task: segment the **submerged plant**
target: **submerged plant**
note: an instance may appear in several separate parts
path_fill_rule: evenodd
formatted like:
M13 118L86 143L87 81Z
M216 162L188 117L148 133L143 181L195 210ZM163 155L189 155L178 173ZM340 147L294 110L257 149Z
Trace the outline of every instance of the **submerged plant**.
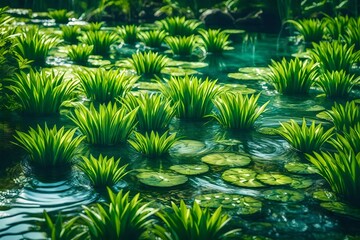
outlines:
M94 71L83 68L76 72L76 74L80 80L80 84L82 89L85 93L87 97L93 101L104 103L113 102L117 98L121 98L125 96L132 88L134 84L137 80L137 77L129 75L124 71L116 70L107 70L104 68L99 68Z
M177 110L177 115L179 118L188 119L199 120L204 118L212 112L213 108L213 104L212 100L219 94L222 88L216 84L217 80L212 81L207 78L204 80L193 76L189 77L187 74L185 77L172 77L165 83L161 84L160 89L163 94L172 101L175 106Z
M230 35L219 29L215 30L216 29L212 29L204 30L203 29L199 31L199 32L201 36L201 42L205 52L216 54L220 54L221 53L225 50L229 49L230 42L228 40L229 36Z
M294 120L292 119L288 122L284 122L280 123L281 127L278 129L277 133L281 136L295 149L301 152L306 153L310 153L320 150L321 146L326 142L332 137L334 128L330 128L329 130L325 131L321 123L315 126L315 121L312 121L311 125L308 127L305 118L303 118L301 126Z
M127 173L126 168L128 164L120 166L120 158L115 161L113 157L109 158L106 156L104 157L100 154L98 158L96 158L91 155L90 154L90 158L82 157L83 161L78 164L79 169L86 175L95 189L104 190L108 187L110 188L117 184Z
M241 94L236 94L229 92L220 95L214 99L214 103L217 110L213 112L210 116L217 120L220 124L226 128L233 129L251 129L259 116L264 112L266 107L269 102L267 102L260 107L257 102L260 96L260 94L257 95L245 96Z
M52 10L48 12L48 16L52 19L54 19L56 23L61 23L65 24L69 22L69 18L73 17L74 13L70 11L70 12L65 9L59 9L55 10Z
M40 168L48 168L65 167L71 164L75 157L79 155L82 149L79 147L84 138L80 136L75 136L76 129L65 131L64 127L57 129L56 125L50 130L45 123L44 129L38 125L36 129L31 128L27 133L16 131L16 135L14 136L17 142L14 142L14 144L24 149L30 156L30 160L33 165Z
M81 218L88 229L91 239L139 239L148 229L156 221L151 217L155 214L157 210L148 206L149 204L143 204L139 194L137 194L131 199L128 192L124 194L122 190L116 194L109 189L108 190L110 203L100 204L102 203L97 203L94 207L90 208L85 206L83 208L85 213L81 214Z
M8 87L15 95L17 100L20 104L23 112L27 114L38 115L45 115L58 114L63 103L71 99L77 86L75 81L64 79L64 73L55 73L55 71L50 72L44 69L39 72L31 70L28 75L24 72L16 73L14 77L11 81L11 85Z
M287 95L298 94L300 95L308 93L310 88L314 82L317 76L316 67L318 66L312 62L304 61L299 60L301 59L296 58L289 61L283 58L281 62L271 61L271 65L269 65L270 71L266 76L264 76L267 81L280 93Z
M308 43L315 42L320 42L322 39L324 35L324 22L318 19L301 19L299 20L287 20L287 22L293 25L303 38L304 42Z
M161 136L158 132L151 131L150 135L146 132L144 136L143 134L136 132L134 132L135 134L133 139L129 139L128 141L133 148L137 151L150 158L159 157L168 154L168 151L172 146L178 139L177 137L176 139L176 133L169 135L168 136L168 131L164 132Z
M163 30L167 32L170 36L189 36L197 33L198 29L198 28L201 24L202 23L196 20L188 20L184 17L168 17L166 18L155 22L155 24L159 26L161 30Z
M140 32L138 33L138 37L140 41L144 43L147 47L154 48L160 48L165 39L167 35L167 33L163 30L151 30L153 31Z
M72 44L75 44L79 42L78 37L79 37L81 33L80 32L80 27L75 25L61 25L60 28L62 30L62 34L63 40Z
M189 35L191 36L182 36L184 37L178 36L170 36L165 39L166 44L168 45L174 55L185 56L191 55L193 51L197 45L196 37L193 35Z
M119 108L116 104L108 103L107 105L103 104L99 105L97 110L93 104L88 108L83 105L81 105L68 116L71 121L76 125L77 125L82 134L86 136L86 140L91 144L107 146L105 145L113 145L125 142L135 127L136 123L135 121L137 108L129 112L124 108Z
M227 230L226 226L229 222L231 218L227 215L222 213L222 208L220 207L215 210L212 214L208 208L202 209L196 201L195 201L191 209L187 207L183 200L181 200L179 208L175 203L172 202L172 211L162 211L157 213L157 214L166 226L164 227L156 224L154 232L156 236L163 240L179 240L183 239L210 240L208 239L215 240L225 239L233 234L240 231L241 229Z
M157 52L148 51L148 52L141 53L143 52L137 52L133 54L132 54L131 58L125 60L125 64L129 65L131 68L135 70L138 75L149 75L160 74L162 70L166 67L169 61L169 60L166 56L162 55Z
M138 39L139 27L138 27L135 25L124 25L126 26L117 27L117 31L123 42L127 44L132 44L136 43Z
M74 45L70 46L70 47L67 54L70 59L75 63L81 64L82 65L86 65L91 54L92 54L93 50L93 46L91 46L84 44L80 44L78 45Z
M89 31L83 33L83 36L79 37L80 41L88 45L93 45L93 54L105 56L108 55L110 48L111 45L116 43L119 39L117 35L115 33L111 32L111 33L103 31Z
M349 101L351 102L346 102L345 105L335 102L334 106L328 111L326 111L326 113L329 117L337 130L347 132L350 127L353 127L360 122L360 110L359 106L354 102L356 101Z

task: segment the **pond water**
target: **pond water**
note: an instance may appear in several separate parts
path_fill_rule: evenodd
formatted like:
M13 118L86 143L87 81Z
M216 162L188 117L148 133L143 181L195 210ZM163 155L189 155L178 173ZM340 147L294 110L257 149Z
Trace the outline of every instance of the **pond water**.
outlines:
M178 203L183 198L189 205L196 199L204 199L199 195L210 194L207 198L224 198L224 205L227 196L252 197L260 208L243 212L236 208L223 209L233 217L231 225L242 229L242 237L247 236L252 239L357 239L351 236L360 236L360 220L338 215L320 207L321 202L312 196L320 189L330 189L324 179L316 174L298 174L290 172L285 166L290 163L307 163L303 156L294 151L287 142L278 136L265 134L265 130L279 126L279 122L291 119L299 120L303 117L323 122L322 119L315 117L319 112L332 106L332 102L315 96L319 93L315 88L308 97L287 97L279 95L261 80L242 80L228 77L228 73L237 73L240 67L265 67L270 63L270 59L279 59L298 51L298 47L289 44L287 39L271 35L253 34L245 41L234 41L234 49L220 57L208 56L201 59L205 67L195 69L201 77L208 76L212 79L218 79L219 84L226 84L248 90L261 93L260 104L270 100L267 110L256 123L256 129L248 132L234 132L225 130L214 122L188 122L174 119L170 127L171 132L177 132L185 141L171 150L169 157L150 161L140 156L127 145L104 148L86 146L87 153L121 157L121 163L129 163L128 169L134 170L115 188L129 190L134 194L140 192L145 201L155 200L154 205L158 206L169 205L171 201ZM72 172L53 180L47 176L33 172L27 163L27 155L11 143L16 130L27 131L28 127L47 121L49 125L56 123L60 125L70 126L70 122L63 116L51 118L31 118L15 114L0 114L0 239L44 239L42 213L44 209L53 213L60 211L64 214L75 215L79 213L82 205L88 205L102 199L90 186L86 178L74 167ZM251 188L238 186L223 180L222 175L231 167L209 165L209 172L200 175L188 176L188 181L180 186L169 188L148 187L140 182L135 174L148 171L169 172L171 166L179 164L201 164L203 157L212 153L236 153L251 158L251 163L247 168L264 175L268 173L286 175L289 184L279 185L265 184L259 188ZM126 46L116 49L118 53L112 62L116 62L119 57L126 57L137 50L132 47ZM284 190L289 199L282 201L268 200L278 192L270 190ZM72 66L59 56L49 58L51 65ZM324 121L325 127L331 126ZM185 140L195 140L190 143Z

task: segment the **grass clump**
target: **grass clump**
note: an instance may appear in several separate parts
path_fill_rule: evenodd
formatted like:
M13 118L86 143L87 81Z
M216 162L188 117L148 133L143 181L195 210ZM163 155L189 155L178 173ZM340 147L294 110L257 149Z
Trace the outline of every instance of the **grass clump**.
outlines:
M284 58L279 62L272 60L269 66L271 72L265 76L265 79L280 93L287 95L303 95L308 93L317 76L316 67L318 66L312 62L304 61L299 60L301 59L296 58L289 61Z
M69 22L69 18L73 17L74 16L74 12L70 11L68 11L65 9L58 9L56 10L51 10L48 12L48 16L52 19L54 19L56 23L61 24L65 24Z
M342 40L345 34L346 34L346 30L348 27L348 26L350 19L347 15L343 16L339 15L338 16L332 17L325 17L324 20L325 31L332 40Z
M166 18L155 22L155 24L159 26L160 29L165 31L171 36L189 36L197 33L198 29L198 28L201 24L202 23L196 20L189 20L184 17L168 17Z
M134 84L137 80L137 77L127 75L125 71L115 70L107 70L104 68L99 68L95 70L89 70L85 68L75 72L80 80L80 84L82 89L86 95L88 99L101 103L114 102L116 98L121 98L125 96L132 88Z
M162 156L168 154L168 151L172 146L178 139L177 137L176 139L176 133L169 135L168 136L168 131L164 132L161 136L158 132L151 131L149 135L146 131L145 135L142 134L138 132L134 132L135 134L133 139L129 139L128 141L133 148L137 151L148 157L153 158Z
M325 25L323 21L318 19L302 19L298 20L287 20L287 22L293 25L300 34L305 43L318 42L319 42L323 39L324 33L324 25Z
M89 58L93 51L93 46L91 46L83 44L78 44L80 45L71 45L69 49L67 55L73 62L78 64L85 65L87 64Z
M212 100L219 94L222 88L216 84L217 80L212 81L207 78L204 81L200 78L195 77L186 75L185 77L172 77L165 83L161 84L160 89L163 94L172 101L176 109L178 117L184 119L200 120L205 118L206 116L210 114L213 109L213 104Z
M269 102L267 102L260 107L257 103L260 96L260 94L257 95L245 96L241 94L234 94L230 92L219 95L219 96L214 99L214 103L217 110L212 112L211 116L220 123L223 127L231 129L251 129L254 125L255 122L265 110L266 107Z
M125 44L135 44L138 40L138 34L140 30L136 25L124 25L126 26L117 27L117 31L122 40Z
M138 75L153 75L160 74L162 70L166 67L169 61L167 57L156 52L149 51L144 53L140 52L139 52L132 54L131 58L125 60L125 64L132 68L134 70L135 70Z
M88 31L100 31L105 24L105 22L93 22L89 23L85 25L81 28L83 28L83 30Z
M93 104L88 108L83 105L81 105L72 113L67 117L78 127L82 134L86 136L87 143L98 145L107 146L119 144L125 142L135 127L136 109L130 112L129 112L124 108L119 108L116 104L108 103L107 105L103 104L99 105L97 110Z
M11 81L11 85L7 87L15 94L17 100L21 106L21 110L25 113L31 115L47 115L58 114L63 103L72 99L75 90L77 86L75 81L67 80L64 79L64 73L57 73L53 71L42 70L38 72L31 69L28 75L24 72L16 73L14 77Z
M187 56L191 55L197 45L197 41L195 36L193 35L189 35L191 36L182 36L184 37L178 36L170 36L165 39L166 44L168 45L174 55L183 56Z
M164 223L165 227L156 224L154 232L156 236L163 240L184 239L189 239L206 240L210 239L214 240L225 239L233 234L240 231L240 229L236 229L228 231L226 227L231 218L227 215L222 213L222 208L220 207L215 210L212 214L208 208L202 209L196 201L191 208L187 207L183 200L181 200L179 208L175 203L172 202L172 211L163 211L156 213Z
M335 102L333 108L332 106L331 110L326 111L326 113L329 117L334 125L337 131L341 131L346 132L348 131L350 127L353 127L360 122L360 109L358 105L357 105L355 101L349 101L344 104L340 104L336 102Z
M145 44L145 46L152 48L160 48L165 39L167 35L167 33L163 30L151 30L153 31L139 32L138 35L139 40Z
M348 45L349 46L350 46L354 45L354 50L360 51L360 17L357 18L350 18L349 22L347 26L346 31L344 35L344 38Z
M78 168L83 172L84 172L94 188L100 190L106 190L107 187L111 188L112 187L121 181L121 180L127 173L126 168L128 164L120 166L120 158L115 161L113 157L109 158L106 156L104 157L100 154L98 158L96 158L90 154L90 158L82 157L83 161L78 164Z
M202 29L199 31L201 38L201 44L205 51L206 52L216 54L220 54L224 51L229 49L230 41L228 41L229 36L230 35L219 29L215 30L216 29L210 29L206 30Z
M45 128L41 128L39 124L36 129L31 128L27 133L25 132L16 131L16 135L13 137L17 140L14 144L24 149L30 155L30 161L34 166L45 169L48 168L65 167L70 166L74 158L79 155L81 151L80 144L83 141L84 137L79 136L75 136L76 129L65 131L64 127L57 129L56 125L50 130L45 123Z
M303 153L310 153L320 150L321 146L326 142L333 136L333 132L334 128L331 128L328 130L326 132L321 124L315 125L315 121L312 121L311 125L308 127L305 118L303 118L301 126L294 120L292 119L288 122L282 122L280 127L277 133L285 139L293 148Z
M117 35L116 34L111 32L111 33L103 31L86 31L88 32L84 32L82 36L80 37L79 38L82 43L89 45L93 45L93 54L98 55L104 56L108 55L110 48L111 45L116 43L119 39Z
M355 154L356 154L360 153L360 123L358 123L354 126L349 128L346 132L338 133L336 134L336 138L332 138L330 142L338 151L345 152L349 149L353 150Z
M63 40L69 43L74 44L78 43L78 37L80 36L81 32L81 30L79 26L75 26L61 25L60 28L62 32L62 36Z

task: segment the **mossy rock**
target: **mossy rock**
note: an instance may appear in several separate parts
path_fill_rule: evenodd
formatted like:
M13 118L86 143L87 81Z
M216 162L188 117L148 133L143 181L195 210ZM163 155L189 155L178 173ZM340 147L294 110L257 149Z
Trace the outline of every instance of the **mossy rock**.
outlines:
M244 187L255 188L264 187L265 185L261 182L256 179L257 174L254 170L243 168L233 168L225 171L222 175L222 179L225 181L238 186Z
M162 187L160 188L172 187L184 184L189 180L186 176L178 174L167 172L166 172L145 171L140 173L136 175L140 182L146 185L154 187Z
M249 165L251 162L251 158L247 156L235 153L230 152L227 152L223 153L215 153L207 155L201 158L202 161L208 164L218 166L219 166L240 167Z
M263 192L264 198L269 200L281 202L299 202L305 199L305 195L297 191L286 189L270 189L272 190L267 190Z
M340 202L323 202L319 205L322 207L334 213L347 216L348 217L353 218L357 220L360 220L360 208L356 208L353 206Z
M292 183L293 181L294 180L290 177L279 173L264 173L256 175L256 179L258 180L265 184L277 186L278 185L287 185Z
M335 193L324 189L320 189L322 190L315 191L312 196L313 198L324 202L328 202L337 201L338 199Z
M293 177L293 181L291 182L290 187L294 188L295 189L302 189L307 188L311 186L312 186L313 182L313 180L308 178L300 177Z
M174 165L170 167L170 169L178 173L185 175L197 175L205 173L209 171L209 166L205 164L180 164L178 165Z
M257 213L261 211L262 207L262 202L252 197L248 196L245 196L234 194L218 193L209 194L199 195L195 197L195 201L197 201L201 207L205 207L212 208L216 208L220 207L228 209L235 209L239 215L249 215Z
M177 156L195 156L204 152L206 148L206 146L203 142L195 140L187 140L183 139L185 140L180 140L176 141L170 149L170 151L169 149L170 154Z
M316 174L318 173L318 169L312 164L295 162L290 162L284 165L284 166L286 170L292 173L299 174L307 175L312 174Z

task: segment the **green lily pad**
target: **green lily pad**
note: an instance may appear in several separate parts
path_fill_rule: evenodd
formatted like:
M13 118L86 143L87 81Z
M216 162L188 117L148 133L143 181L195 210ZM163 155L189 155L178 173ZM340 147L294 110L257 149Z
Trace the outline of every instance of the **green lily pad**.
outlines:
M313 105L315 106L312 106L308 108L305 109L305 111L310 112L324 111L326 109L322 106L318 105Z
M180 140L176 141L170 149L170 151L169 149L170 154L178 156L194 156L200 154L206 149L206 145L203 142L195 140L188 140L182 139L184 140Z
M308 51L304 51L306 52L300 52L291 54L292 57L296 57L302 59L309 59L310 57L310 55Z
M319 205L322 207L328 210L337 214L343 215L360 220L360 209L344 203L340 202L323 202Z
M201 207L216 208L220 207L228 209L237 209L237 214L244 215L249 215L257 213L261 211L262 206L262 202L254 198L249 196L244 196L235 194L217 193L209 194L199 195L195 197L195 200Z
M234 93L245 94L252 94L256 92L256 90L251 88L249 88L245 85L239 84L222 84L224 87L226 91L230 91Z
M199 74L201 73L193 69L177 67L167 67L162 70L163 75L164 74L167 74L173 76L181 76L190 75Z
M263 183L270 185L286 185L291 184L293 180L291 177L278 173L261 173L263 174L258 174L255 178Z
M285 189L273 189L271 190L267 190L263 192L264 196L265 199L282 202L299 202L305 199L305 195L297 191Z
M265 185L256 179L257 174L254 170L243 168L233 168L225 171L222 175L222 179L225 181L238 186L245 187L256 188L260 187L264 187Z
M215 153L207 155L201 158L202 161L208 164L219 166L239 167L246 166L250 164L251 160L251 158L247 156L234 153L230 152L225 152L227 153Z
M209 166L205 164L180 164L178 165L174 165L170 167L170 169L178 173L186 175L197 175L205 173L209 171Z
M136 175L140 182L146 185L156 187L172 187L184 184L189 180L186 176L173 173L165 173L167 172L162 173L153 171L146 171L140 173Z
M173 67L180 67L190 69L196 69L203 68L208 66L208 63L202 62L193 62L183 61L171 60L170 62L169 60L168 66Z
M246 32L245 30L239 29L225 29L222 31L228 34L242 34Z
M278 130L277 128L267 127L262 127L258 129L257 128L257 132L258 132L265 135L273 136L277 136L278 134L277 130Z
M298 174L302 174L306 175L310 174L314 174L318 173L318 169L313 165L311 164L294 162L290 162L290 163L285 164L285 166L284 166L286 170L292 173Z
M239 72L233 73L229 73L227 77L232 78L240 80L263 80L263 76L269 73L270 69L266 67L246 67L242 68L239 68Z
M137 89L152 90L159 90L159 83L155 82L137 82L134 87L139 88Z
M295 177L291 183L290 186L295 189L302 189L310 187L313 183L313 180L309 179L310 178L299 177Z
M326 111L323 111L317 114L316 115L317 118L328 121L331 121L331 119L327 113Z
M338 199L335 193L327 190L322 189L322 190L315 191L312 196L313 198L321 201L328 202L337 201Z

